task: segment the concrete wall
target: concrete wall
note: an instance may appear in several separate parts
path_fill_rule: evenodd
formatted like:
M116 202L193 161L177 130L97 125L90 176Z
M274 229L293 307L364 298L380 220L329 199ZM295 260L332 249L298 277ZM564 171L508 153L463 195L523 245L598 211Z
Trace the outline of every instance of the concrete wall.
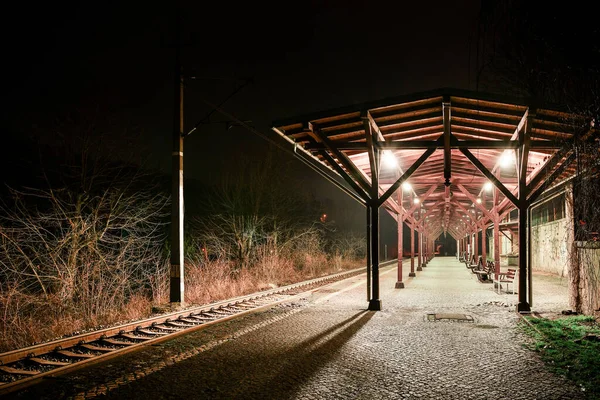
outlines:
M600 244L596 243L588 243L583 247L575 246L577 253L577 261L576 266L578 265L580 269L579 272L580 281L575 287L580 291L577 294L579 298L579 304L573 304L578 311L591 315L600 312Z
M569 268L569 254L571 239L569 233L569 225L570 221L566 218L533 227L531 228L531 265L533 270L543 271L555 274L563 277L567 276Z

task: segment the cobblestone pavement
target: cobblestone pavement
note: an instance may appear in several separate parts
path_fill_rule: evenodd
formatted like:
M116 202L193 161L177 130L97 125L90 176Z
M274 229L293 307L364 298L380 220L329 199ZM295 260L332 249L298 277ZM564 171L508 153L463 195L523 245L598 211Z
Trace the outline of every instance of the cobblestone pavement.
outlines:
M381 272L381 295L383 310L379 312L364 311L367 304L364 275L324 287L306 298L166 342L32 388L13 396L19 398L201 399L541 399L583 399L583 393L573 384L546 371L538 356L521 346L528 340L516 328L518 317L514 311L517 295L495 293L490 284L480 284L472 273L452 257L437 257L414 278L408 278L408 267L404 263L405 289L395 289L396 268L384 268ZM565 297L551 294L564 288L549 279L534 288L542 306L548 309L564 306ZM472 317L474 322L430 321L427 315L441 313L465 314ZM550 299L544 303L544 290Z

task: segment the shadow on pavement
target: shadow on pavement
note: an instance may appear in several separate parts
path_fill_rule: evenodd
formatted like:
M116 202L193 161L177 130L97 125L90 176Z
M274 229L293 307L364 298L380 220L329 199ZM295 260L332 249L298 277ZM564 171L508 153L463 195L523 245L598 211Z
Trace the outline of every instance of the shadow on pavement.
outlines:
M256 381L242 393L231 394L230 398L241 399L283 399L293 397L294 392L298 390L300 386L306 382L331 360L336 356L343 345L347 342L374 316L375 312L371 311L363 311L300 343L292 349L280 355L285 364L278 369L278 373L262 381Z

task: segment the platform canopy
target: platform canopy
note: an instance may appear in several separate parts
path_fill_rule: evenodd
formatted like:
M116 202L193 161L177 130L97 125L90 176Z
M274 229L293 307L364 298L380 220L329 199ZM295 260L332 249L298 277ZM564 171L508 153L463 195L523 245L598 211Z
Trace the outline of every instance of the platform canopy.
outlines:
M441 89L319 112L274 122L273 130L296 146L296 152L343 178L344 185L337 185L364 205L383 206L393 215L402 215L407 224L426 224L428 237L436 237L443 232L459 239L475 225L480 226L499 221L511 210L532 203L543 191L575 174L573 141L578 136L589 135L593 125L590 120L562 109L524 99L453 89Z

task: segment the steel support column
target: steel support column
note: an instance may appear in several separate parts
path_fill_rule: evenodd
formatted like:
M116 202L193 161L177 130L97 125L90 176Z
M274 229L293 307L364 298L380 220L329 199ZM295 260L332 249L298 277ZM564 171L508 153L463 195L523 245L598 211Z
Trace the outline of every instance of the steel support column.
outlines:
M528 229L529 229L527 222L529 218L529 210L527 205L525 202L519 209L519 229L518 233L519 251L519 282L518 297L517 312L528 312L531 310L527 298L527 284L528 270L529 266L527 264L528 259L527 244Z
M479 254L479 232L477 227L475 227L474 236L474 250L475 262L477 262Z
M372 295L369 301L368 309L372 311L377 311L381 310L381 301L379 297L379 206L376 204L371 207L371 248L372 268L371 272L372 277L371 281L372 289Z
M415 269L414 256L415 258L414 252L415 248L414 243L415 238L414 237L414 224L410 226L411 235L410 239L411 245L411 258L410 262L411 266L411 272L409 273L409 277L414 277L416 276Z
M500 272L500 236L499 223L500 221L498 217L495 218L493 231L494 253L495 271L496 277Z
M372 311L377 311L381 310L381 301L379 297L379 208L381 204L379 196L379 177L380 155L379 149L375 147L372 141L368 140L370 142L373 164L374 168L371 172L371 248L371 257L372 261L371 278L371 297L369 301L368 309Z
M481 245L482 253L482 257L484 265L484 267L487 261L487 233L486 235L487 229L487 227L484 223L482 230L482 247Z
M398 242L398 252L397 281L395 285L397 289L405 287L402 279L403 270L402 272L403 252L403 222L404 216L402 212L403 198L403 191L400 187L397 194L397 202L399 206L398 223L397 228Z
M371 207L368 203L366 207L367 227L366 237L367 243L366 255L367 261L367 302L371 301L371 272L372 260L371 253L372 249L371 240L371 229L372 231L371 222L372 217L371 212Z
M418 230L417 231L417 236L416 234L417 244L417 271L422 271L422 234L423 233Z

